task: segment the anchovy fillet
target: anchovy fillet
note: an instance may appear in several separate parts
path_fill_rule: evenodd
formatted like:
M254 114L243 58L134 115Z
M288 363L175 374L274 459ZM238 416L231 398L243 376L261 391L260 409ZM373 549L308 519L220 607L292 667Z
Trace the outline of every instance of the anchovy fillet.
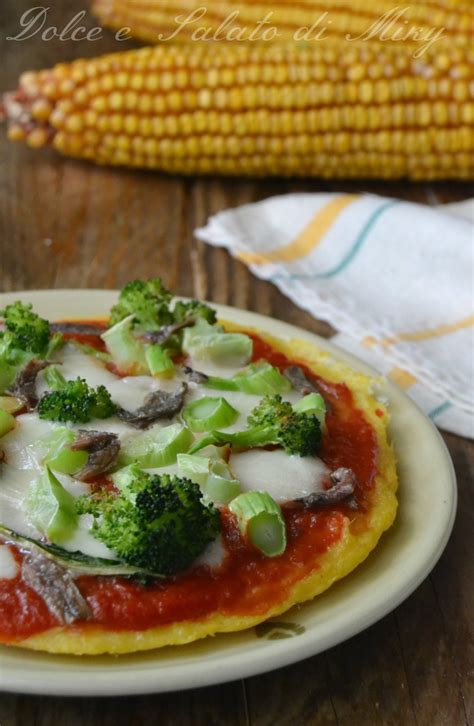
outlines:
M11 395L18 397L24 401L29 410L34 410L38 403L38 396L36 390L36 379L40 371L52 364L50 361L38 360L35 359L29 362L21 371L8 392Z
M77 439L71 444L70 448L75 451L86 451L89 455L87 463L75 476L76 478L86 482L96 476L106 472L115 464L120 450L120 441L116 434L91 430L79 430Z
M154 391L146 396L143 406L132 412L120 408L117 413L119 418L135 428L141 429L145 429L158 419L171 419L180 411L184 404L184 400L187 389L187 384L183 383L175 392L171 393L159 390Z
M184 328L189 327L195 324L195 320L191 318L186 320L165 326L155 331L148 331L142 336L147 340L156 344L165 344L175 333Z
M356 477L352 469L341 467L331 473L329 478L332 485L329 489L313 493L296 501L301 504L306 508L310 508L320 506L330 506L345 500L347 500L347 504L352 508L356 508L357 504L353 496L357 482Z
M102 327L85 323L75 322L53 322L49 324L51 332L57 332L74 335L89 335L98 337L105 331Z
M209 376L202 372L195 370L188 366L184 366L183 371L190 381L197 384L204 384L208 382Z
M294 365L285 368L283 373L290 382L294 389L306 395L314 392L319 393L318 387L306 375L301 367Z
M68 625L76 621L88 619L92 616L92 611L75 583L71 573L43 554L31 553L24 558L21 571L24 582L36 592L43 599L51 613L63 624Z

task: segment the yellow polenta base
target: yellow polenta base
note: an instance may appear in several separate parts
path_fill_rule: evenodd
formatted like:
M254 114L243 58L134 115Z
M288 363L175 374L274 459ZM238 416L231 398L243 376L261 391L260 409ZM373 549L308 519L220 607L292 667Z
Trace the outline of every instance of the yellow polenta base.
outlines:
M249 628L271 617L279 615L297 604L313 598L330 587L334 582L348 574L362 562L376 545L382 533L392 525L396 514L397 502L395 494L398 485L393 451L387 440L386 429L387 417L385 407L373 398L371 390L373 380L334 360L328 353L318 350L313 344L295 339L286 342L256 330L254 332L291 359L304 361L315 373L332 382L344 382L351 388L356 404L376 432L379 448L379 472L376 478L372 498L372 506L363 532L355 534L350 531L348 519L343 536L339 542L318 559L318 565L314 572L295 584L278 605L273 606L264 614L248 616L225 615L218 612L201 620L187 621L155 627L144 631L116 631L93 625L57 627L16 643L17 646L54 653L81 655L92 655L104 653L121 654L173 645L185 644L216 633L233 632ZM226 328L234 330L243 329L234 324L226 323ZM383 419L376 415L376 408L385 412Z

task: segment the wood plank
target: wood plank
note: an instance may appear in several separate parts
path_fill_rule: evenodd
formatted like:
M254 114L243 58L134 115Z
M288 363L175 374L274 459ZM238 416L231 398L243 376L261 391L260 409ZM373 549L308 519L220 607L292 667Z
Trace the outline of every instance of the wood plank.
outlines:
M452 656L452 646L446 631L430 578L428 578L416 591L413 595L398 608L396 614L410 690L418 723L427 724L435 723L441 726L462 725L467 723L460 682Z
M101 726L142 726L146 724L161 724L165 726L241 726L248 726L241 686L238 682L214 687L160 695L122 698L63 698L10 695L0 694L0 726L64 726L91 726L97 724Z
M416 720L410 697L402 650L397 635L396 623L393 616L389 616L371 628L327 653L326 657L331 678L330 685L334 707L340 726L349 726L360 723L380 724L394 726L401 723L408 725L415 724Z
M441 614L443 626L462 698L466 721L469 725L474 723L474 561L472 554L472 540L474 528L474 459L472 444L452 434L444 434L444 439L452 455L458 482L458 511L452 536L437 566L431 576L431 580L438 607Z
M254 726L292 726L302 724L310 726L338 726L339 722L334 709L331 692L329 688L327 669L324 656L307 659L300 663L260 676L245 680L250 723Z

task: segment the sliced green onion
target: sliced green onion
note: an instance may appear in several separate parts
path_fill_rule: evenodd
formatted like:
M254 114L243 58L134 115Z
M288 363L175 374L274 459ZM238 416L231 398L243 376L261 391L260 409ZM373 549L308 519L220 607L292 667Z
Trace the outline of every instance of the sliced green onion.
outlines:
M130 315L103 333L101 337L117 366L124 371L139 374L144 374L148 373L148 368L145 355L145 346L132 334L132 326L134 319L134 315Z
M70 446L76 438L74 432L64 427L55 430L40 440L39 445L40 449L43 449L43 461L52 469L61 473L68 474L75 474L86 465L89 455L86 451L75 451L71 450Z
M309 415L315 415L318 419L322 427L325 423L326 407L324 399L319 393L313 392L300 399L295 405L294 403L293 408L296 412L305 413Z
M248 492L240 495L230 502L229 509L237 517L241 533L249 538L252 544L266 556L271 557L280 555L286 550L286 525L279 506L267 492Z
M175 372L175 367L170 355L170 351L157 344L146 346L145 356L150 371L152 375L167 378L172 377Z
M78 516L75 507L75 499L61 484L47 466L42 474L30 484L29 494L26 501L27 510L35 526L53 542L60 543L69 537L77 525Z
M0 393L6 392L11 386L14 382L19 372L19 370L15 365L11 365L4 360L0 358Z
M182 347L183 351L198 360L209 360L226 365L244 365L251 359L253 348L253 342L249 336L239 333L225 333L221 327L209 324L201 318L193 327L184 330Z
M25 404L20 398L13 396L0 396L0 409L7 412L11 414L17 413L19 411L24 408Z
M233 478L226 464L217 462L211 469L210 473L202 488L203 493L205 497L214 503L219 503L227 505L239 495L241 491L241 485L239 481Z
M2 437L14 429L16 424L16 420L14 416L13 416L8 412L0 408L0 437Z
M230 450L230 447L227 445L219 446L209 445L200 452L200 456L208 457L213 461L219 460L220 461L227 461Z
M188 327L183 330L183 336L189 344L192 342L193 338L198 337L212 337L213 335L226 333L222 325L215 324L211 324L203 318L198 318L193 326Z
M44 372L44 377L49 388L55 391L60 390L66 385L66 380L65 378L57 366L48 366Z
M217 428L225 428L233 424L239 416L239 412L231 406L225 398L221 397L207 397L207 396L193 402L184 408L182 415L184 419L191 430L195 432L205 432Z
M57 332L51 338L49 342L45 357L46 360L49 360L56 351L63 347L65 340L61 333Z
M250 394L263 395L281 393L285 393L291 389L291 385L287 378L280 373L276 368L266 361L259 361L246 367L244 370L240 371L231 378L227 379L213 376L209 376L205 385L211 388L223 390L229 390L242 392Z
M246 393L257 394L262 395L288 392L292 388L289 380L279 372L279 370L266 361L259 361L250 365L244 370L236 374L234 378L240 390Z
M193 354L199 359L210 359L216 363L220 363L224 365L243 365L247 363L252 356L253 346L252 340L247 335L236 333L226 333L214 336L208 341L204 340L201 344L198 354Z
M122 442L119 458L119 465L126 466L135 462L142 468L157 468L167 466L175 463L177 455L187 451L192 444L193 436L188 428L180 424L174 424L166 427L155 425L145 432L129 438Z
M204 485L210 472L210 465L211 459L207 457L181 453L177 455L177 462L179 474L185 478L187 478L196 483L201 487Z
M87 355L94 357L101 361L105 363L109 363L112 361L112 357L109 353L99 350L92 346L73 339L71 342L75 345L74 346Z
M45 461L52 469L61 473L73 475L80 471L86 464L88 459L88 454L84 451L74 451L65 446L55 455L46 459Z
M183 454L179 454L177 459L179 474L184 477L198 484L206 498L214 503L228 504L231 501L239 494L241 489L240 482L234 479L226 462L214 458L194 455Z

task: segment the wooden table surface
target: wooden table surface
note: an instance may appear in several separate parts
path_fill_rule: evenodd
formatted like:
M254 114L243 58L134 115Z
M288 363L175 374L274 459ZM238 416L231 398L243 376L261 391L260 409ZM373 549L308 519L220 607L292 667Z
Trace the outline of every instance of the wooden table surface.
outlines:
M331 183L322 181L185 179L150 173L109 170L62 159L53 154L34 152L1 139L0 180L0 287L1 291L41 288L116 288L133 277L163 276L166 285L179 294L197 296L271 315L328 336L332 328L298 309L269 284L259 281L223 250L211 248L193 239L193 230L219 210L287 191L368 191L431 204L464 199L473 193L468 185L450 183L431 185L401 183ZM460 437L444 434L459 478L459 510L451 540L435 569L410 598L380 622L350 640L322 654L289 667L243 681L181 693L118 699L71 699L0 694L0 726L101 726L128 724L278 725L351 726L378 724L430 726L474 724L473 645L474 575L471 538L474 530L473 445ZM99 42L44 41L37 36L21 42L4 39L20 31L19 15L35 3L4 0L0 77L0 90L14 88L20 71L49 66L60 60L117 49L117 44L106 31ZM50 13L47 24L62 27L81 7L80 3L67 0ZM90 28L96 23L88 16L85 21Z

